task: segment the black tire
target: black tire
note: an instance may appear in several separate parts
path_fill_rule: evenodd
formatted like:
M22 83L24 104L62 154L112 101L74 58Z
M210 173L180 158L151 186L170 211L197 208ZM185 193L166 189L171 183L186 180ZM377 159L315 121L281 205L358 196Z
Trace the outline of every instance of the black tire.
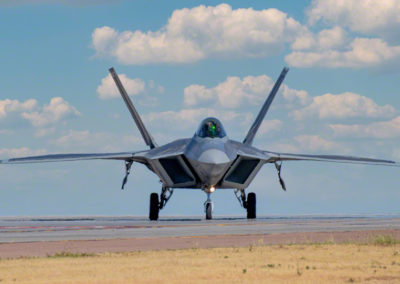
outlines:
M150 198L150 206L149 215L149 219L153 221L158 220L159 214L159 201L158 194L156 193L151 193Z
M206 220L211 220L212 218L212 205L211 203L207 203L206 206Z
M252 192L250 193L248 193L247 200L247 218L250 219L255 219L256 217L256 194Z

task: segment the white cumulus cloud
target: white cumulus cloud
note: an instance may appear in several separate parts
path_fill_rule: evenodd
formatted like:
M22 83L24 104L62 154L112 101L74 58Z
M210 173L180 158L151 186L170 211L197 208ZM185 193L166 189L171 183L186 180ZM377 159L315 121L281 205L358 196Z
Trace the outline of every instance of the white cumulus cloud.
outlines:
M328 24L338 25L350 29L351 31L369 35L381 36L387 39L395 39L399 40L400 30L400 0L335 0L313 0L311 5L307 12L308 16L308 20L311 25L321 21Z
M331 68L371 68L384 65L392 65L400 61L400 6L400 0L354 0L350 1L342 0L313 0L307 12L309 25L314 25L319 22L332 26L315 34L307 30L299 35L292 44L292 52L285 56L286 62L292 66L302 68L318 67Z
M355 124L351 125L337 124L332 124L328 126L334 131L335 136L357 137L364 138L375 138L379 139L400 137L400 116L388 121L376 122L368 124Z
M323 50L336 48L341 47L346 43L347 39L347 34L344 29L337 26L330 29L325 29L321 31L316 34L309 32L304 33L298 36L291 46L293 50Z
M346 92L341 94L325 94L320 96L314 97L311 104L301 109L294 111L293 114L294 118L298 120L310 117L316 116L322 119L331 118L338 118L342 119L346 118L363 117L389 117L395 114L395 110L391 105L378 106L372 99L350 92Z
M95 29L92 34L92 44L97 56L116 57L120 63L127 64L167 63L184 63L193 62L210 57L220 57L224 58L235 57L252 57L269 56L275 54L283 48L286 43L291 43L298 35L308 31L301 24L283 12L276 9L256 10L251 8L243 9L233 9L229 4L221 4L216 6L198 6L190 9L186 8L175 10L164 27L156 31L150 31L144 32L139 30L119 32L110 27L106 26Z
M194 84L189 86L184 89L184 104L187 106L193 106L218 103L219 106L225 108L234 108L243 107L244 104L259 105L263 103L274 85L274 81L269 77L265 75L261 75L259 76L247 76L242 79L235 76L229 77L224 81L214 87L208 88L206 86ZM303 90L297 90L289 88L287 85L282 85L281 91L286 101L293 103L299 103L303 105L309 102L310 98L307 92Z
M80 114L77 110L61 97L55 97L51 99L49 104L43 106L43 108L37 111L27 112L22 112L22 117L30 121L34 127L46 127L54 124L64 119L72 117L80 116Z
M23 102L16 100L4 99L6 100L0 100L0 121L5 125L10 122L14 123L20 121L28 121L35 128L37 136L42 136L54 131L54 126L58 123L67 119L82 115L76 109L61 97L55 97L50 100L49 104L42 105L41 107L35 99L29 99Z
M111 75L109 73L106 77L101 80L101 84L97 88L97 93L99 94L99 98L105 100L103 99L108 99L120 97L119 92ZM137 78L133 79L128 78L125 74L118 74L119 78L125 89L128 95L136 95L144 92L146 86L145 82L141 79Z
M34 99L30 99L23 102L16 100L4 99L6 100L0 100L0 119L3 118L7 117L7 115L13 112L18 112L31 111L36 108L38 104L36 100Z
M296 67L302 67L306 68L313 67L320 67L337 68L341 67L352 68L375 67L385 63L387 64L400 59L400 46L390 46L384 40L377 38L355 38L349 45L345 45L342 49L323 49L303 51L293 51L285 57L285 61L290 65Z

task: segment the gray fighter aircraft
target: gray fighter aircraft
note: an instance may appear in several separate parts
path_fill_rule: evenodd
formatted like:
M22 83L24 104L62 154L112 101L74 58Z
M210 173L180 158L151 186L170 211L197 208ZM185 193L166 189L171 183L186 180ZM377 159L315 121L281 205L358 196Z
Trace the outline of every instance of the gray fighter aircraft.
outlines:
M125 162L126 173L122 183L123 190L130 173L131 167L134 162L143 164L151 171L157 175L162 184L161 194L151 193L149 216L150 220L158 220L159 212L165 206L172 195L175 188L194 188L203 190L207 195L207 199L204 204L206 219L212 219L213 204L210 197L213 192L218 189L233 189L236 196L241 206L247 210L247 218L252 219L256 218L256 194L252 192L246 196L245 191L264 164L273 163L277 170L279 180L283 190L287 190L281 175L281 169L282 161L301 160L333 162L399 166L395 161L357 157L330 155L314 155L279 153L262 150L252 146L253 140L287 73L289 68L284 68L242 143L229 139L220 121L216 118L210 117L203 120L192 138L179 139L159 147L154 139L147 130L115 71L113 67L109 70L124 101L134 120L145 142L150 149L136 152L72 154L57 154L16 158L0 161L0 164L12 164L88 160L95 159L120 160Z

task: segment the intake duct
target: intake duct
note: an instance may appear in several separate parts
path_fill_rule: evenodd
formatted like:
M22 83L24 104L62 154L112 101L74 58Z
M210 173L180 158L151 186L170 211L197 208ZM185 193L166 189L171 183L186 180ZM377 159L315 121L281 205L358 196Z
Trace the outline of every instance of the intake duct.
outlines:
M240 184L244 184L250 175L257 166L260 161L259 159L242 159L230 174L227 176L226 181Z
M194 181L194 179L188 174L184 168L181 163L183 162L179 161L177 157L173 157L175 158L163 158L158 160L174 184L178 184L190 182Z

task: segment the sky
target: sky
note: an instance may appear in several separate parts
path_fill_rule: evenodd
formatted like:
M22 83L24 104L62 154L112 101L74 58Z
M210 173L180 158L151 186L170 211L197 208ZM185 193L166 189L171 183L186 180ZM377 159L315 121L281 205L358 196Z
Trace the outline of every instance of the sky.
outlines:
M109 67L115 68L146 125L159 145L181 138L192 137L200 121L207 116L216 116L221 120L230 139L242 141L283 67L288 66L290 70L254 141L254 146L264 150L294 153L351 155L400 161L400 99L398 86L400 81L400 0L366 0L228 1L106 1L19 0L0 2L0 158L59 153L113 152L144 150L146 146L107 72ZM87 215L148 215L149 193L160 192L161 186L157 177L140 164L134 164L125 191L120 190L125 165L120 161L84 161L25 165L4 165L0 167L0 216ZM288 192L281 191L274 165L265 165L247 190L257 193L258 215L310 214L400 214L399 168L392 167L292 161L283 163L282 172ZM203 215L204 191L176 189L168 204L161 212L161 216L182 215ZM232 191L220 189L213 194L214 215L245 215Z

